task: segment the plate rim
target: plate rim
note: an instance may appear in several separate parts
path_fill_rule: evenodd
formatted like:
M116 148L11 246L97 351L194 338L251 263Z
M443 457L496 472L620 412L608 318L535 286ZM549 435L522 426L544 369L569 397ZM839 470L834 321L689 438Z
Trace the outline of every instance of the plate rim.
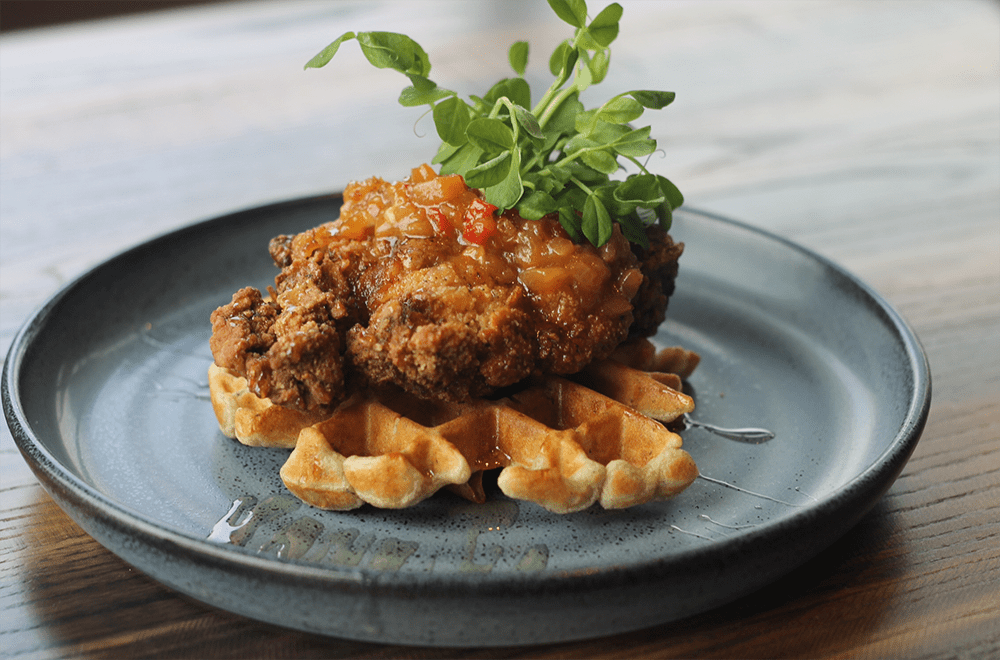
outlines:
M121 251L85 270L50 296L21 324L5 357L2 379L3 411L16 446L44 487L66 511L62 498L121 530L139 531L150 543L170 544L196 557L232 565L232 569L258 571L285 579L318 581L332 588L365 586L400 592L433 588L472 594L490 594L502 589L505 595L585 591L620 584L623 579L661 579L688 565L693 557L706 563L721 562L790 528L807 527L829 510L848 509L853 515L844 519L826 545L837 539L869 511L898 477L920 438L929 413L931 398L931 375L927 356L916 334L895 307L863 280L823 255L768 230L711 212L685 207L679 213L727 225L783 245L845 279L881 311L908 358L907 371L913 383L906 412L894 437L872 463L816 504L805 506L781 519L767 521L753 529L697 546L621 566L603 566L593 574L560 569L521 575L508 573L465 576L454 573L387 573L374 568L319 565L261 555L244 547L220 544L147 519L110 498L62 465L34 432L21 403L20 381L23 359L61 302L98 272L129 256L153 249L159 243L173 240L248 216L273 213L342 199L341 193L327 193L253 206L194 222L156 235Z

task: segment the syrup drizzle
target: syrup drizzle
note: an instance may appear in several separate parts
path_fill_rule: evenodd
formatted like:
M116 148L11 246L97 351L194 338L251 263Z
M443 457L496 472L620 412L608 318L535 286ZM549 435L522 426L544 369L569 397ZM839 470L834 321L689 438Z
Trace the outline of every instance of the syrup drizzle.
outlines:
M768 441L774 438L776 434L766 429L750 427L744 428L725 428L702 422L692 419L689 414L685 413L682 417L685 428L702 428L714 434L729 439L750 444L760 444Z
M709 516L704 514L699 514L698 518L706 520L715 525L728 529L737 530L754 527L757 526L753 524L733 525L728 525L717 521L713 519Z
M670 527L674 531L688 535L704 540L711 541L712 539L697 533L685 530L680 528L675 525L671 524Z
M801 505L781 500L736 486L727 482L699 474L698 478L730 489L780 504L791 507L801 507Z

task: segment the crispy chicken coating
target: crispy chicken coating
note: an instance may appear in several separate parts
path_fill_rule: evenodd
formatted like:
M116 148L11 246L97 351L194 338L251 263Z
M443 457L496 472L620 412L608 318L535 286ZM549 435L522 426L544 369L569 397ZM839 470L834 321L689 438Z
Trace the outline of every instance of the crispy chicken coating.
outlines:
M217 364L247 378L251 391L280 405L309 411L335 406L357 386L393 384L423 399L462 401L484 396L538 374L570 374L607 355L626 338L633 323L633 299L640 293L642 328L632 332L648 333L662 317L666 301L663 274L679 254L663 233L649 250L651 267L645 270L619 231L600 249L572 242L555 218L527 222L511 211L494 220L477 210L476 196L467 194L421 205L427 186L371 179L347 188L341 219L295 236L274 238L269 251L281 271L268 298L255 289L244 289L213 313L211 348ZM437 196L449 194L451 182L436 183Z
M638 260L644 280L632 302L634 319L629 333L630 337L648 337L654 335L661 323L665 320L669 299L675 288L675 282L678 272L678 261L684 249L683 243L674 243L670 235L656 224L647 228L648 248L643 248L635 244L631 244L632 249Z

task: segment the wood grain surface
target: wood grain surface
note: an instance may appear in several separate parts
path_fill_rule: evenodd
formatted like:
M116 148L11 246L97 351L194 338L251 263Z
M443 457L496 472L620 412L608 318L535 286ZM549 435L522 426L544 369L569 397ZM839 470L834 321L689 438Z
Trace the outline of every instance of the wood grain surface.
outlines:
M662 150L651 162L685 191L688 205L750 222L814 249L859 275L900 310L918 334L930 358L934 387L931 415L919 445L898 480L860 524L804 567L748 598L679 622L609 638L540 647L485 649L406 648L323 638L260 624L180 596L138 572L91 539L58 508L33 477L4 424L0 438L0 655L11 658L114 657L537 657L984 658L1000 656L1000 261L1000 4L985 0L716 2L626 2L621 38L602 95L635 88L672 89L678 101L650 120ZM0 344L5 354L18 328L45 299L86 269L147 238L230 210L343 188L344 182L374 174L397 179L434 154L431 123L394 102L404 81L395 73L373 70L350 48L331 69L303 72L302 63L344 30L382 29L409 33L428 49L438 82L468 95L507 75L506 47L518 38L532 42L533 74L542 79L549 50L565 35L544 2L428 2L240 2L11 33L0 39Z

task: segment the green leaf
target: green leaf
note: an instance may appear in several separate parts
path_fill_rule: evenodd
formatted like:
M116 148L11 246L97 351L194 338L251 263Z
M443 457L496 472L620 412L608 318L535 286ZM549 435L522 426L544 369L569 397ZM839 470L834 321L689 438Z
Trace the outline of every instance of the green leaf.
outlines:
M571 173L573 178L582 183L588 186L593 186L602 184L607 182L609 178L607 173L599 171L580 161L572 161L565 166Z
M553 76L559 76L556 81L557 86L561 86L569 76L578 59L579 55L578 51L570 45L569 40L565 40L557 46L549 60L549 68Z
M585 65L578 68L574 79L573 85L579 92L583 92L586 89L593 83L593 76L588 63L589 57L585 52L580 56L585 58L584 61Z
M413 74L406 74L410 80L413 88L417 91L422 92L427 92L439 89L434 81L431 80L424 76Z
M662 91L648 90L637 90L626 93L645 107L651 109L661 109L674 101L675 97L675 93Z
M509 152L511 156L510 168L506 178L498 184L487 187L483 190L486 201L496 206L501 211L514 207L523 194L524 190L520 170L520 151L515 149Z
M592 194L587 197L584 207L581 227L584 235L594 246L600 246L607 242L612 234L613 224L606 208L596 194Z
M589 133L588 137L597 142L609 147L632 131L628 126L610 123L595 119Z
M605 151L586 151L580 157L583 162L594 169L605 174L611 174L618 170L619 165L615 157Z
M617 3L612 3L603 9L590 24L588 30L593 39L602 46L606 48L617 38L619 30L619 22L623 13L622 7Z
M331 61L334 56L343 42L352 39L356 37L355 33L348 31L327 46L305 64L305 68L321 68Z
M648 140L616 143L612 146L618 154L630 158L641 158L649 155L653 153L657 150L657 144L655 140L649 139Z
M565 142L563 146L563 153L568 154L573 154L582 149L596 149L600 147L601 143L595 140L591 140L589 136L582 133L578 133Z
M516 41L510 48L508 52L508 60L513 70L520 76L524 76L528 62L529 46L528 42L524 41Z
M441 165L440 171L440 175L457 174L464 175L468 170L477 165L483 154L483 150L471 143L466 143L439 161ZM439 151L439 157L442 153Z
M464 175L465 181L468 186L476 188L486 188L499 184L508 176L512 163L511 151L506 151L492 159L468 169Z
M616 124L625 124L638 118L643 114L644 108L642 104L636 100L627 96L620 96L612 99L605 103L597 112L596 117L603 121Z
M559 18L573 26L579 28L584 27L587 11L585 0L548 0L550 6Z
M657 145L656 141L649 138L650 126L630 131L616 140L611 145L615 151L623 156L637 158L648 155L656 151Z
M656 216L661 227L665 232L670 230L672 223L672 210L669 204L665 203L656 208Z
M512 129L500 120L486 117L480 117L470 121L465 131L470 142L475 144L488 154L492 154L513 149L515 144Z
M468 105L461 99L456 96L452 96L434 105L433 112L433 117L439 137L445 142L454 146L460 146L466 142L466 129L471 119L471 111Z
M482 101L491 108L500 98L505 97L514 103L526 107L530 107L531 103L531 93L529 83L523 78L507 78L496 83L487 93Z
M539 139L544 139L544 135L537 120L531 112L524 107L515 104L513 105L514 115L520 125L533 137Z
M619 94L600 107L589 110L579 101L580 92L607 78L611 60L609 45L619 37L622 7L614 1L588 22L586 0L547 0L558 17L575 28L571 38L560 42L547 62L554 79L534 108L526 75L530 48L526 41L513 42L506 55L516 77L500 80L481 97L469 94L466 101L428 78L432 67L425 51L406 35L388 32L346 32L306 63L306 68L325 67L345 41L356 39L370 64L399 71L410 79L397 100L405 107L431 105L435 128L442 141L433 158L442 175L461 174L469 185L481 188L487 200L502 209L517 207L525 218L537 218L557 211L561 224L575 240L589 240L599 246L609 239L616 219L630 240L645 246L645 224L657 220L669 229L673 210L683 203L683 196L669 179L645 172L616 181L620 158L635 160L653 153L658 148L649 127L634 129L630 124L647 109L661 109L674 101L673 92L636 90Z
M651 208L662 203L667 200L656 175L648 174L638 174L629 177L614 188L613 196L616 201L631 206L640 206Z
M434 164L442 164L452 157L460 148L449 144L446 142L442 142L439 146L436 154L431 162Z
M589 136L596 126L596 109L592 109L576 113L573 124L574 130L583 135Z
M438 101L451 96L455 96L454 92L440 88L432 81L424 77L413 74L409 74L408 76L413 84L403 89L398 100L401 105L405 107L413 107L423 105L433 105Z
M582 213L584 205L588 196L588 193L576 186L571 186L565 188L562 192L554 196L560 208L567 207L573 208Z
M574 207L567 207L558 208L559 218L559 222L569 235L572 240L576 241L580 241L583 237L581 225L581 218Z
M554 198L547 192L537 190L524 197L517 206L518 211L522 218L529 220L537 220L547 215L556 211L558 206Z
M596 52L587 64L589 68L593 79L591 84L597 84L603 81L608 72L610 61L610 51L607 49L603 49Z
M547 168L548 174L547 178L555 182L556 185L549 191L550 193L564 186L569 182L573 174L571 169L553 164Z
M669 180L661 175L657 175L658 181L667 201L673 209L679 208L684 202L684 198L680 190Z
M619 217L618 222L624 236L629 241L638 245L644 249L649 249L649 241L643 224L637 215L632 214L627 216Z
M523 174L522 179L534 190L542 191L554 196L558 193L562 192L566 183L570 180L572 173L568 168L557 166L553 164L540 171L529 171Z
M546 135L560 135L568 133L575 130L575 125L576 117L584 111L584 106L578 99L578 94L574 93L566 98L556 109L551 116L543 131Z
M657 175L657 180L663 193L666 198L664 202L655 208L656 215L662 228L666 231L670 229L672 222L672 215L673 209L680 207L683 203L683 196L674 184L664 177Z
M594 187L593 192L608 211L610 216L614 218L621 216L627 215L635 211L637 205L630 203L619 202L615 197L614 192L621 185L620 181L607 180L602 184Z
M602 50L604 47L597 41L593 37L587 28L579 31L575 41L577 48L586 51L595 51Z
M389 32L363 32L356 35L364 54L370 63L378 68L389 68L405 74L414 74L426 77L430 72L430 63L427 55L420 45L409 37L401 34Z
M590 138L581 134L576 134L563 146L563 152L568 155L571 155L583 149L595 149L601 147L600 143L590 139Z

